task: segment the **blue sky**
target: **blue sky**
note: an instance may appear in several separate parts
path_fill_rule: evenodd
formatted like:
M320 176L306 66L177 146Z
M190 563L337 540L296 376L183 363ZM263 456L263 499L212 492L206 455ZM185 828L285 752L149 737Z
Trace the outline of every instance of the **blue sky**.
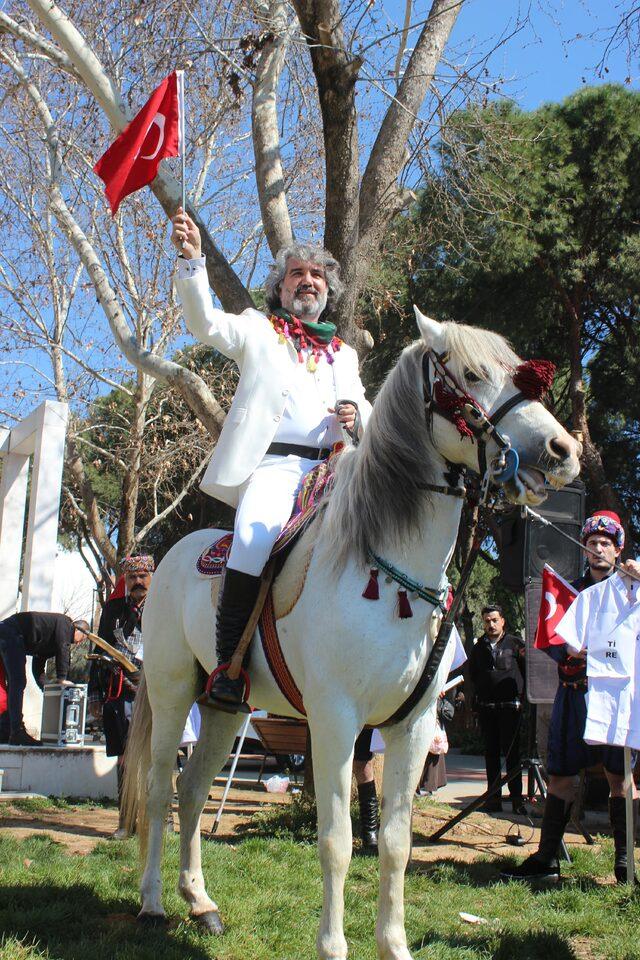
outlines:
M546 102L561 100L584 85L606 82L623 82L631 74L631 85L637 89L640 72L638 61L628 63L625 45L610 50L606 65L609 71L599 76L598 71L605 49L607 36L616 22L621 0L465 0L445 56L458 65L469 55L472 63L494 48L488 63L491 78L502 77L501 94L513 97L523 109L534 109ZM24 401L11 399L12 382L18 374L26 388L32 388L39 379L25 367L8 367L6 359L0 363L0 412L13 404L17 407L32 407L33 395L29 394ZM405 0L377 0L375 10L393 31L394 24L402 24ZM433 0L418 0L414 5L414 22L424 20ZM42 356L35 352L34 363L44 370ZM397 50L397 36L389 44ZM96 309L95 302L89 297L91 309ZM345 10L350 6L349 0L343 0ZM525 23L517 32L517 23ZM33 359L25 354L21 359Z
M491 56L490 69L493 75L499 74L507 80L503 89L525 109L534 109L545 102L561 100L585 83L622 82L631 74L632 87L638 88L639 67L637 57L629 66L624 45L610 51L606 64L609 72L598 78L597 68L605 49L607 32L617 21L618 0L532 0L528 3L505 0L465 0L450 41L466 48L473 37L488 50L503 30L508 34L515 26L519 16L523 21L528 14L528 23Z

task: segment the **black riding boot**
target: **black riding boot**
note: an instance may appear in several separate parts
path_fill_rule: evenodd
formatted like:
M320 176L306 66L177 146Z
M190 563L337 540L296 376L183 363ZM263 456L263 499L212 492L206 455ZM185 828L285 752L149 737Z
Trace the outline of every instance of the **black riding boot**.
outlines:
M216 653L219 665L230 663L256 603L262 578L227 568L225 574L217 611L216 630ZM209 705L231 713L240 711L247 712L249 708L244 703L244 682L241 677L230 679L224 671L216 675L210 692ZM249 652L243 662L245 668L248 662Z
M10 734L8 740L9 745L24 746L42 746L42 741L31 736L27 731L23 723L17 729L13 729Z
M378 836L379 816L375 780L358 785L358 793L360 820L360 834L362 841L362 854L374 856L378 854Z
M627 883L626 816L626 802L624 797L610 797L609 802L609 812L614 842L614 873L618 883ZM633 827L634 845L635 840L638 816L638 799L633 801Z
M538 851L525 860L520 866L500 872L503 879L515 879L536 881L557 882L560 878L560 869L558 857L560 845L570 816L571 804L552 794L547 794Z

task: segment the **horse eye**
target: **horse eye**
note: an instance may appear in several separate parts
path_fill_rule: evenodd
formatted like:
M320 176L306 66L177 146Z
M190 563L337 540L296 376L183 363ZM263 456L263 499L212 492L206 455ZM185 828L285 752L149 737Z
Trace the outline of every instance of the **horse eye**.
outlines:
M481 378L472 371L467 369L464 374L465 380L470 383L476 383L480 382Z

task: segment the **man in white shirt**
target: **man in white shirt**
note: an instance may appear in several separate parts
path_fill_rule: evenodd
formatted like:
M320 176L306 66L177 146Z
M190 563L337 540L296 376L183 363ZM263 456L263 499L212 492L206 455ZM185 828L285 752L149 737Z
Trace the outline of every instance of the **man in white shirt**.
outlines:
M301 480L317 462L327 457L334 444L344 439L343 429L358 436L370 410L359 375L357 354L337 337L335 325L321 319L324 310L338 299L343 290L337 261L326 251L311 245L296 245L280 251L264 286L268 315L251 308L236 316L213 307L197 225L181 208L174 218L172 239L180 254L175 280L189 330L200 341L211 345L238 364L241 380L201 486L204 491L236 508L234 535L217 614L216 649L219 665L230 662L256 601L262 571L277 537L291 515ZM244 681L231 679L222 671L216 674L211 692L211 704L231 713L247 708L243 701Z
M560 876L558 851L568 820L575 793L576 777L581 769L603 763L610 790L609 809L615 848L614 872L619 882L626 882L626 848L623 749L619 746L595 746L587 724L587 695L591 698L598 681L589 677L587 694L587 665L582 646L587 632L594 635L600 624L595 608L585 617L585 605L594 590L612 589L618 593L614 568L624 545L624 531L619 517L611 511L598 511L585 521L581 535L588 567L584 576L572 584L579 591L580 603L574 601L556 630L567 641L580 634L580 641L552 646L546 651L557 661L560 682L555 698L549 732L548 763L549 783L538 851L520 865L501 874L506 879L520 879L537 882L557 882ZM629 560L624 566L640 574L640 565ZM579 610L579 624L574 622Z

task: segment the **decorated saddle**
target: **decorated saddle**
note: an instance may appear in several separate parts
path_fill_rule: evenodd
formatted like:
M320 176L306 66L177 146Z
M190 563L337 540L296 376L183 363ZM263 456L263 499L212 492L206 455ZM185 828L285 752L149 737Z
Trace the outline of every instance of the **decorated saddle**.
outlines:
M323 499L333 487L336 458L343 448L343 444L336 444L328 459L320 462L304 477L291 517L278 537L272 550L271 556L283 558L315 517ZM222 576L233 541L233 533L229 532L218 538L200 554L196 562L197 573L203 578Z

